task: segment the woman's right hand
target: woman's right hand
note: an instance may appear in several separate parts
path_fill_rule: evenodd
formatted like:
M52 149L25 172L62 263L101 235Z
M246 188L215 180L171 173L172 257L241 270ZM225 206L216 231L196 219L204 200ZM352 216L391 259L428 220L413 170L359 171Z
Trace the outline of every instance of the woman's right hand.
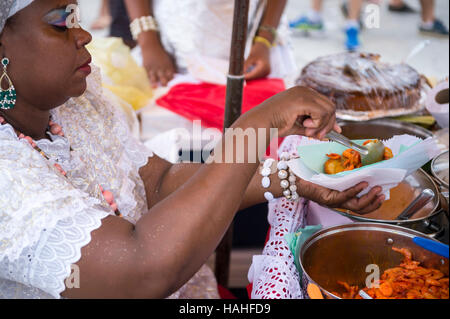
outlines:
M173 79L176 71L175 64L173 59L165 50L160 43L159 39L149 39L140 44L142 49L143 61L144 68L147 70L148 77L153 88L156 88L158 85L165 86Z
M336 122L336 111L335 104L326 97L311 89L298 86L285 91L269 99L257 107L246 113L241 117L241 121L247 122L246 125L251 127L258 128L278 129L278 136L283 137L290 135L301 135L322 140L329 131L333 130L341 131Z

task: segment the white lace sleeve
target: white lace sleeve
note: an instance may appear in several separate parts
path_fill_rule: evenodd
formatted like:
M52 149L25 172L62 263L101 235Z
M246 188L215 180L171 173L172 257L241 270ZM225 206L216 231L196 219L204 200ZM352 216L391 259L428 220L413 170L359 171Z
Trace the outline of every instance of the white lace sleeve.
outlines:
M33 245L24 248L18 259L11 261L7 258L0 260L0 298L14 299L60 298L60 294L66 289L65 280L70 276L72 265L77 263L81 257L81 249L91 241L91 232L101 226L101 219L109 215L100 209L88 208L61 220L52 228L44 228L41 232L37 242Z
M41 291L55 298L64 290L64 281L70 274L70 266L79 260L81 248L90 241L90 232L101 226L101 218L108 216L109 210L98 200L75 188L37 152L33 150L27 142L19 140L10 126L2 125L0 129L0 284L1 296L10 298L21 296L21 292L26 286L35 288L27 291L34 291L32 298L40 296L37 292Z

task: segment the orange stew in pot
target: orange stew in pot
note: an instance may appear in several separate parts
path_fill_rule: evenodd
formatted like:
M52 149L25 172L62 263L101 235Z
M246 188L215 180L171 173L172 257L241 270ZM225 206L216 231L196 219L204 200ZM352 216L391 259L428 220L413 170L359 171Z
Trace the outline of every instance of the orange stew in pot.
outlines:
M404 258L403 262L397 267L388 269L382 274L381 279L378 284L378 288L366 288L362 290L374 299L449 299L449 277L444 275L441 271L431 268L427 268L420 266L420 262L412 260L412 253L408 249L402 248L398 248L392 247L393 250L403 254ZM363 299L359 294L360 288L357 286L351 286L345 282L337 282L346 289L344 293L338 293L334 292L333 294L344 299Z

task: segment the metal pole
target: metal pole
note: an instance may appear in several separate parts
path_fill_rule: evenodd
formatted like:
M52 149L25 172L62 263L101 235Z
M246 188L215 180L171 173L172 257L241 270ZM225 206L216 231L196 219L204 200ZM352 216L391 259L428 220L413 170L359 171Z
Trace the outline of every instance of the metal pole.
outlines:
M230 60L229 73L227 81L227 86L225 110L224 121L224 130L230 127L240 116L242 112L242 105L244 81L244 73L245 51L247 37L248 25L249 0L235 0L233 27ZM218 283L224 287L228 287L229 283L230 261L232 247L233 229L232 223L218 247L216 251L215 273Z

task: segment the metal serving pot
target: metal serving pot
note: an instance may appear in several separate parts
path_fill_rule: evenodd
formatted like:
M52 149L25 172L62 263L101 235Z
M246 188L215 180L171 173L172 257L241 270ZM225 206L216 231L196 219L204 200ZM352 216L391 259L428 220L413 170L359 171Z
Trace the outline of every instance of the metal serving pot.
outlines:
M448 180L449 176L449 151L446 151L435 158L432 162L431 167L431 171L433 175L438 182L440 186L444 187L448 192L449 188L449 184Z
M380 275L387 269L398 266L403 261L403 256L392 250L392 247L409 249L413 255L413 259L420 262L426 267L438 269L448 276L449 270L449 262L447 258L441 257L414 244L412 240L415 236L426 237L422 234L409 229L393 225L368 223L355 223L327 228L318 232L308 239L302 247L298 256L305 278L310 282L319 286L325 296L334 299L340 299L332 292L343 293L343 288L337 282L342 281L365 288L366 278L373 272L366 272L370 264L373 270L374 265L378 266Z
M366 215L358 215L347 211L333 210L336 212L357 222L366 222L381 223L404 226L425 233L429 236L434 237L438 235L444 230L439 227L442 225L435 225L430 221L443 212L441 204L440 190L431 177L422 170L420 168L419 170L407 177L403 183L411 187L411 191L414 189L416 195L420 194L421 191L425 189L431 189L436 195L431 203L415 214L408 220L384 219L376 212ZM403 202L402 205L399 205L389 211L390 216L398 216L409 206L410 202ZM391 200L395 200L395 194L391 191ZM390 205L387 202L383 205Z

